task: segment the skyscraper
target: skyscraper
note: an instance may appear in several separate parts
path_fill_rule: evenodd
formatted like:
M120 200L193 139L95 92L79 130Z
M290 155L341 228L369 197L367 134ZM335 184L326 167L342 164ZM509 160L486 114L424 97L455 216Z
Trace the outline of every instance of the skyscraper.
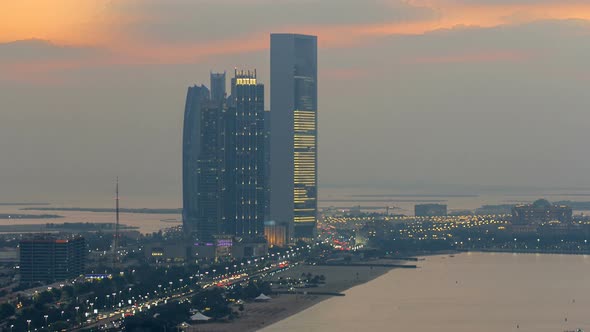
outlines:
M225 100L226 96L226 72L220 73L215 73L211 72L210 76L211 88L211 100L218 102Z
M226 109L223 98L218 100L212 99L200 109L200 148L197 167L197 213L195 234L198 239L204 241L212 241L215 235L220 234L221 227L225 221L225 207L223 202L226 186L225 180L226 144ZM212 77L212 87L214 82Z
M233 81L233 91L227 117L226 136L227 151L226 160L227 197L226 202L227 219L225 233L243 237L262 237L264 233L264 224L267 182L265 171L266 160L265 156L264 93L264 85L257 82L256 72L236 71Z
M183 152L183 223L186 233L201 241L212 242L217 235L230 236L238 236L244 238L262 238L264 233L264 223L267 189L265 147L264 86L256 81L256 72L237 72L232 80L232 96L225 100L225 74L211 74L211 95L205 86L189 88L185 113Z
M314 234L317 217L317 37L313 36L293 34L271 34L271 126L272 130L270 150L271 165L270 176L271 200L270 216L273 221L292 224L294 236L298 238L311 238Z
M183 129L183 140L182 144L183 156L182 175L183 173L183 228L188 235L196 232L197 228L198 206L198 163L201 146L201 112L209 103L209 91L204 85L196 86L197 85L188 88L185 106Z

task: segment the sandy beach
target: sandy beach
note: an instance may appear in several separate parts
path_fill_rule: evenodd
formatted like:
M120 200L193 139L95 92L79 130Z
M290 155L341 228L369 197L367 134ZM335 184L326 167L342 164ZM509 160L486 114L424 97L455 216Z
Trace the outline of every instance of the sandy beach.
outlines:
M239 318L231 322L225 322L198 324L189 327L184 331L203 331L222 332L235 331L246 332L258 330L295 314L331 297L327 295L308 295L281 294L273 296L269 302L252 302L244 304L244 309ZM342 292L350 288L370 281L384 274L393 268L387 267L341 266L321 266L299 265L279 275L283 277L299 277L303 273L311 273L315 275L324 275L326 279L326 284L320 287L307 289L310 291L325 292ZM278 278L278 274L273 278Z

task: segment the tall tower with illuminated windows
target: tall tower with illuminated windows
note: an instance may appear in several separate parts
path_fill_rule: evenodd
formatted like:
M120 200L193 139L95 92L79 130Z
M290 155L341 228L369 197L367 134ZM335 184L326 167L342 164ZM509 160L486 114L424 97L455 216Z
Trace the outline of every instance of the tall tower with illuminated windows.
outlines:
M232 95L225 99L225 73L211 73L211 91L204 86L189 87L185 111L183 142L183 222L185 233L191 238L205 242L212 242L219 236L234 236L250 240L262 239L264 235L264 225L268 191L266 146L267 137L264 106L264 85L257 82L256 71L236 71L232 83Z
M264 85L257 82L256 71L236 71L234 79L232 79L232 94L226 122L226 163L225 167L226 189L225 212L226 218L224 228L224 233L246 238L260 238L264 236L264 228L267 187L265 150L265 122L264 99Z
M276 222L290 224L294 238L310 238L314 236L317 218L317 58L317 37L297 34L271 34L271 115L270 172L270 218Z

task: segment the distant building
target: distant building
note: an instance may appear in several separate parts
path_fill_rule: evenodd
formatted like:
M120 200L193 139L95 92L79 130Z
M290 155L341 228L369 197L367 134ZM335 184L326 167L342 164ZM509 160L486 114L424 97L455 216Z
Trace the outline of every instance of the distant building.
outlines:
M263 238L266 207L267 181L266 175L265 134L264 85L257 81L256 71L235 71L234 85L231 105L228 110L225 131L226 156L225 169L226 186L224 211L225 215L223 234L249 238Z
M199 157L201 149L201 112L209 103L210 93L207 87L197 85L188 88L186 99L184 116L182 149L183 157L182 167L183 189L183 227L185 232L188 235L198 232L198 209L197 205L198 201L198 181L199 175L198 171Z
M530 204L515 205L512 210L512 221L513 225L541 224L553 221L558 221L562 223L572 223L572 208L564 205L554 205L544 199L540 199Z
M185 109L183 141L183 225L188 238L200 243L214 243L214 247L224 247L215 245L217 237L240 237L241 241L257 243L258 239L264 239L264 221L268 213L268 156L267 152L268 134L266 123L268 116L264 110L264 85L257 82L256 71L236 71L232 81L231 97L225 98L225 73L211 73L211 92L204 86L189 87Z
M251 257L257 257L266 255L268 252L268 244L264 238L246 240L239 238L234 238L232 245L231 252L231 256L236 259L241 259Z
M30 284L38 282L45 283L50 283L75 278L83 274L84 270L86 253L87 252L84 238L79 236L60 237L51 235L45 235L21 240L19 244L20 268L20 281L24 284Z
M317 72L317 37L297 34L271 34L270 60L271 64L271 137L270 156L271 160L270 183L271 190L270 209L270 219L282 223L287 223L293 230L293 237L311 239L315 234L317 219L317 131L318 127Z
M265 236L268 243L269 247L285 247L288 243L288 225L284 224L279 224L273 221L268 221L270 222L265 222Z
M271 167L270 164L271 128L271 112L267 110L264 113L264 135L265 139L264 143L265 155L265 165L264 163L265 171L266 186L265 201L265 214L264 220L270 220L270 201L271 197L270 176Z
M226 95L226 72L220 73L213 73L213 71L210 75L211 91L211 100L215 102L221 102L225 101Z
M418 217L425 217L442 216L446 216L447 214L447 205L441 204L419 204L415 205L415 216Z
M200 109L200 146L197 167L197 205L196 228L193 235L201 241L212 241L214 237L221 232L221 228L226 219L226 214L224 200L226 189L226 128L226 108L223 100L211 100Z

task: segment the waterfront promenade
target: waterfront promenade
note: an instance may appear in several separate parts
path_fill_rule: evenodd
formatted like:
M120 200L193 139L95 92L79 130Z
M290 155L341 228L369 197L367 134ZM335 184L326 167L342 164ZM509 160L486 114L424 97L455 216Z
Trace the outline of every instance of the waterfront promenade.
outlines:
M502 253L511 253L534 254L548 254L571 255L590 255L590 250L579 250L557 249L532 249L510 248L474 248L472 249L457 249L458 252L472 252L495 253L493 252Z

